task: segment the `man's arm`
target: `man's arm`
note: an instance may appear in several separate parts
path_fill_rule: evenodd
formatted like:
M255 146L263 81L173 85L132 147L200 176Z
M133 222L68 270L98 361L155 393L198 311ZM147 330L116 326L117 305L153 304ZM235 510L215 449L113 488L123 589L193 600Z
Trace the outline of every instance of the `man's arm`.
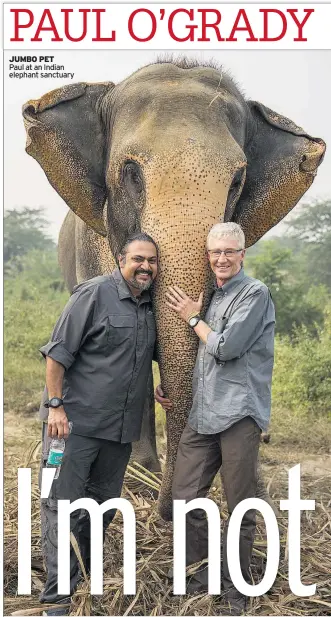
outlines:
M40 351L46 360L46 383L49 399L55 396L62 399L62 388L64 372L73 364L76 354L86 338L92 332L94 303L93 294L87 289L82 289L73 294L69 300L55 326L51 339L47 344L40 348ZM49 407L48 424L48 435L53 437L58 436L60 438L69 434L67 417L63 406L55 409Z
M196 333L202 342L206 344L208 336L212 331L212 329L208 326L206 322L205 322L201 319L195 327L193 328Z
M255 342L261 335L266 325L275 321L275 317L274 306L268 289L259 288L242 300L231 316L223 332L219 333L212 331L207 335L206 351L221 361L228 361L242 356Z
M62 398L62 389L64 370L65 372L64 366L50 357L46 357L46 382L49 398L50 399L54 397ZM69 436L69 429L68 420L63 406L56 408L49 408L48 425L48 436L52 437L65 438Z
M44 357L51 357L63 366L66 370L70 368L75 359L76 354L91 330L93 319L94 298L88 289L78 290L78 291L71 296L57 322L54 329L51 339L47 344L40 348L40 351Z
M206 351L221 361L225 361L237 358L244 354L259 337L263 331L266 323L275 322L275 316L274 307L269 290L265 287L260 287L253 291L242 300L231 316L223 332L219 333L214 331L201 319L194 328L195 332L206 345ZM189 317L200 312L202 304L202 294L200 294L199 301L195 302L181 289L176 286L168 288L166 295L168 299L167 306L175 311L184 321L188 322Z

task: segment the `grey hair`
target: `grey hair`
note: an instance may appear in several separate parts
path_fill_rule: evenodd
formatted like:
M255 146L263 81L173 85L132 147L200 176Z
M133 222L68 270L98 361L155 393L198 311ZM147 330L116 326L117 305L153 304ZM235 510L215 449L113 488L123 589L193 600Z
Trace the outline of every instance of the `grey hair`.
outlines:
M241 227L237 223L231 222L224 223L218 223L213 226L210 230L207 237L206 243L207 249L208 247L210 238L215 238L220 239L226 237L230 237L234 238L238 241L239 247L245 249L245 236L243 231Z

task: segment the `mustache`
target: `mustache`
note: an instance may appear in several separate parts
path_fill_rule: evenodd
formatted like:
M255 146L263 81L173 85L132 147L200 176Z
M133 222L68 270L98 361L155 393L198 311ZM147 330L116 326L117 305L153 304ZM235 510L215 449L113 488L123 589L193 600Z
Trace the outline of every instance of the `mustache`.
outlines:
M135 273L136 275L139 274L145 274L151 276L152 276L153 272L151 270L147 271L146 271L142 269L138 269L138 271L137 269Z

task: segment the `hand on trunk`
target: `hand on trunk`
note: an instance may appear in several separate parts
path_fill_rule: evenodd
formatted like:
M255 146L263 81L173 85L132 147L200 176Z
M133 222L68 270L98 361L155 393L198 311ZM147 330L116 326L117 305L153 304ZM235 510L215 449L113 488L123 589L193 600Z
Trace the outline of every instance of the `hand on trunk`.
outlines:
M203 292L200 293L198 301L196 302L189 297L185 292L175 285L174 287L169 287L166 295L169 301L170 302L165 302L167 306L177 312L180 317L185 321L188 322L191 317L195 315L199 314L202 308L203 298Z
M160 383L156 388L155 391L155 400L159 403L160 403L162 407L165 411L169 411L173 409L173 405L171 401L167 398L164 397L164 394Z

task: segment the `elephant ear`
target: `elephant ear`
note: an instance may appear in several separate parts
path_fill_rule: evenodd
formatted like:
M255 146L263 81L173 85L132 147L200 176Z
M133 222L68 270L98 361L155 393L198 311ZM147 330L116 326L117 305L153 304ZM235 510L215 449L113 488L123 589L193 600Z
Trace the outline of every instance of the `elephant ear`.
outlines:
M252 245L283 218L297 203L313 182L317 169L323 158L326 146L322 139L310 137L302 128L297 126L289 119L280 115L259 103L254 101L249 101L253 121L252 128L252 135L245 152L248 163L245 184L239 200L232 215L231 220L240 224L245 233L247 246Z
M103 220L103 209L107 196L104 173L106 145L105 130L97 110L100 99L114 88L114 83L109 82L92 84L82 83L65 86L48 93L38 100L30 100L23 107L23 114L27 137L26 151L41 165L50 183L75 214L98 233L105 236L106 232Z

